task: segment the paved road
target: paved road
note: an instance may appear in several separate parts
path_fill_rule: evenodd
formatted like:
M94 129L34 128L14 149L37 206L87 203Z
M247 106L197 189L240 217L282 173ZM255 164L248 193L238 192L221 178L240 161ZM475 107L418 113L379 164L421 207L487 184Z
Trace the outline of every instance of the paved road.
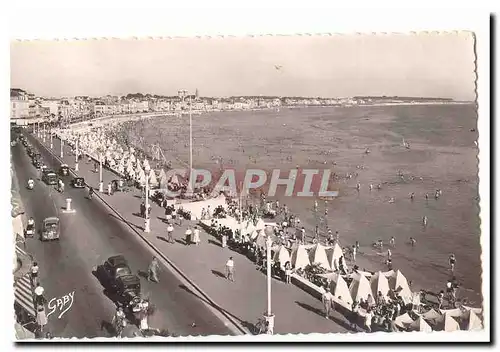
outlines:
M49 318L49 329L54 336L69 337L83 337L110 336L102 326L109 322L114 312L114 304L104 293L101 285L92 273L93 268L111 255L122 254L127 258L132 269L138 271L146 269L152 257L151 252L117 220L110 214L108 209L95 200L88 200L86 191L66 187L64 196L38 180L34 191L29 191L23 187L29 177L36 177L36 172L23 148L20 144L12 148L13 160L21 186L21 195L25 204L27 215L34 217L38 224L46 217L55 215L61 219L62 234L60 242L42 243L36 239L28 239L27 249L36 257L41 269L40 278L49 299L75 291L75 300L71 309L60 319L54 315ZM157 310L150 320L151 327L166 328L177 335L189 335L230 334L231 332L203 303L184 290L179 288L183 284L170 272L163 269L160 273L160 284L152 284L141 278L144 294L150 297ZM53 169L58 169L58 162L44 147L39 149L46 164ZM61 213L69 194L77 213L73 214ZM39 146L38 142L29 136L30 143ZM70 176L64 184L69 185Z
M224 310L244 327L251 328L261 316L266 308L266 295L267 285L265 277L247 257L227 248L221 248L219 242L204 232L201 233L201 242L199 246L185 246L182 239L187 226L196 222L184 221L182 226L175 225L174 237L178 242L171 244L165 242L165 234L164 211L153 202L151 217L151 233L143 235L178 267ZM273 311L276 315L275 333L310 333L348 332L350 328L340 313L336 312L331 320L326 320L323 315L321 302L296 286L273 280L272 291ZM106 192L102 194L103 199L121 214L131 226L143 232L144 220L137 215L141 201L140 190L134 189L129 192L118 192L109 197ZM87 184L98 187L99 174L92 172L92 163L79 162L79 174L85 177ZM225 260L233 255L236 267L236 279L234 283L223 278ZM118 177L108 169L103 169L103 178L105 189L108 183ZM64 159L70 166L74 166L74 155L69 154L70 149L66 143ZM54 150L60 152L59 140L54 140Z

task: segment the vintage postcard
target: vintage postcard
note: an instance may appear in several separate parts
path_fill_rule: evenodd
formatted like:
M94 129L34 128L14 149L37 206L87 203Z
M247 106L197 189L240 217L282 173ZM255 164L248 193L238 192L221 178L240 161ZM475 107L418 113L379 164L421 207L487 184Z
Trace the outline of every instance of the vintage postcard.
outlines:
M128 337L165 339L169 337L306 334L400 334L414 340L412 332L484 331L483 276L479 202L477 77L474 32L439 33L312 35L44 41L12 41L10 90L12 217L15 245L14 302L16 339L119 338Z

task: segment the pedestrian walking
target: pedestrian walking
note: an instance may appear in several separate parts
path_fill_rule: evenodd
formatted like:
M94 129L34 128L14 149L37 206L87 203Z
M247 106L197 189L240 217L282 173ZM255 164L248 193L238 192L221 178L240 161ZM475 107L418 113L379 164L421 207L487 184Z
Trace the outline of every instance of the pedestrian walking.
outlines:
M226 263L226 278L231 281L234 282L234 264L233 257L231 256Z
M185 233L185 241L186 245L190 245L192 242L192 231L190 227L188 227Z
M193 236L193 240L194 244L198 246L201 241L200 240L200 231L197 226L194 227Z
M157 283L159 282L158 275L159 263L157 258L155 257L154 257L148 268L148 280Z
M357 250L356 245L352 245L352 256L353 262L356 262L356 258Z
M112 194L112 186L111 182L107 184L108 195L111 196Z
M329 320L331 309L332 311L333 297L331 293L329 287L326 287L325 291L322 296L322 302L324 307L325 313L325 318Z
M170 223L168 223L167 228L167 242L172 243L174 243L173 234L174 228L172 224Z
M39 268L37 262L33 262L33 263L30 269L31 275L31 281L32 287L36 287L38 284L38 276Z
M224 231L221 236L222 244L222 248L226 248L227 246L227 235L225 231Z
M285 264L285 280L286 284L290 284L291 283L291 279L292 269L290 261L287 261Z

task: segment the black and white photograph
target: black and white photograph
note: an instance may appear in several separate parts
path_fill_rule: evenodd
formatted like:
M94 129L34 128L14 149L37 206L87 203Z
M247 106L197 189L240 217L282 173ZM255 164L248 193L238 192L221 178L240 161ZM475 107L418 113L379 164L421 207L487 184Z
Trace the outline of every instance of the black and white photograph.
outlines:
M450 334L485 330L484 273L482 238L480 197L479 146L476 33L467 30L443 32L374 33L168 38L123 38L80 40L27 40L10 38L10 168L13 241L15 340L64 340L72 338L147 339L243 335L258 341L258 335L312 334L375 336L396 334L413 339L411 332Z

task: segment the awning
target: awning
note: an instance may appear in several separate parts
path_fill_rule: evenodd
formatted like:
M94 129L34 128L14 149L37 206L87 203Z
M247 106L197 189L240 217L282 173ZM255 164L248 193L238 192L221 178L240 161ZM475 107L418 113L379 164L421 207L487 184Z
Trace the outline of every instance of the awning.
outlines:
M15 303L24 309L28 313L34 317L36 317L36 314L33 297L33 291L30 278L29 273L27 273L16 281L14 284ZM17 246L16 245L16 252L23 255L29 255Z

